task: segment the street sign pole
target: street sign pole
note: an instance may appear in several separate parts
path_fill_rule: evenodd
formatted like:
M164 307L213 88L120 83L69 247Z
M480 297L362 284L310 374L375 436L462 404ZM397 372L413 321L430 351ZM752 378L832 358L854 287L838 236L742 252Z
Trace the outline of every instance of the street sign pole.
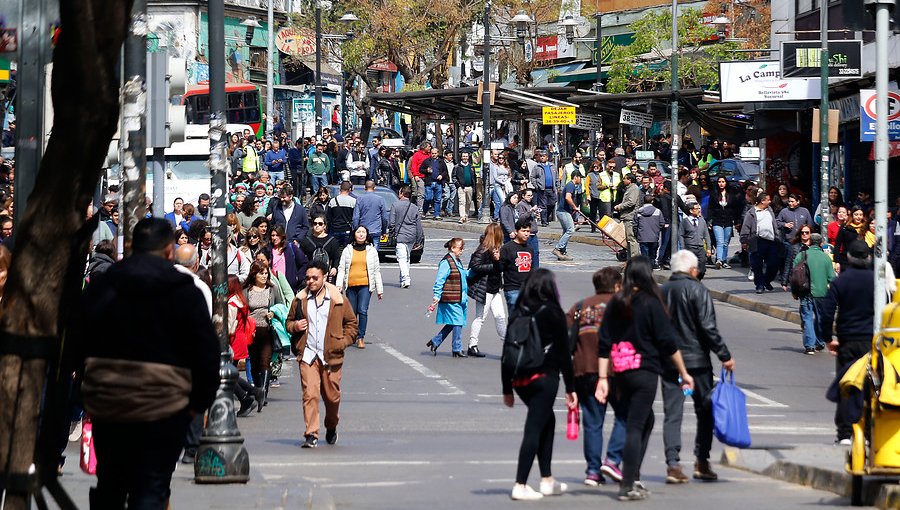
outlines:
M895 0L867 0L867 3L875 3L876 15L876 104L875 181L874 191L876 226L874 253L874 330L876 334L881 332L882 312L886 302L885 277L887 209L888 166L888 119L889 115L888 104L888 41L890 26L890 16L894 6Z
M830 185L830 153L828 116L829 112L829 74L828 19L828 2L822 2L820 9L820 26L821 38L820 71L821 100L820 105L820 132L819 136L820 152L820 216L821 220L820 229L823 238L827 240L828 224L831 220L828 193Z
M671 107L671 131L672 139L671 148L672 174L670 179L671 185L672 211L670 235L670 252L673 257L678 249L678 228L679 218L677 178L678 172L677 154L679 149L680 138L678 130L678 112L679 108L677 96L678 86L678 23L677 0L672 0L672 43L671 66L671 86L672 90Z

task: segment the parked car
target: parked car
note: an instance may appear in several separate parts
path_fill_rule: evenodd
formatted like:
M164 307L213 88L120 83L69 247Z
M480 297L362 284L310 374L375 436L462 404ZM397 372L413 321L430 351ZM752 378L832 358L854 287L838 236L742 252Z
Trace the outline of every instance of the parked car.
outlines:
M396 243L391 243L389 234L385 231L379 240L375 240L380 260L388 258L395 258L395 251ZM385 201L388 212L400 200L397 194L392 189L382 186L376 186L375 193L382 197ZM420 263L424 250L424 238L423 244L419 245L413 246L410 255L410 263ZM351 193L352 196L357 197L366 192L363 185L355 185ZM340 193L338 185L329 185L329 193L332 198Z
M740 185L747 181L758 182L760 171L759 165L735 159L725 159L714 162L707 171L710 181L717 179L720 175L725 177L728 182Z
M654 163L659 171L661 175L667 178L671 176L671 162L655 159L651 160L637 160L636 162L641 168L645 173L648 168L650 163Z
M370 130L368 139L366 145L368 147L373 147L373 140L376 136L381 138L383 140L389 139L394 140L394 139L403 141L403 136L395 130L388 128L380 128L372 127ZM347 132L344 136L345 139L351 137L360 131L357 130Z

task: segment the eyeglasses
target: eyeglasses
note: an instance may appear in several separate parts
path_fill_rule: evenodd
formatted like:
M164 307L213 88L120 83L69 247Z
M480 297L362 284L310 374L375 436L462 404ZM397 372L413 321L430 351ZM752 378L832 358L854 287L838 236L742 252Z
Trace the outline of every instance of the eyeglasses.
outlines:
M259 236L257 235L250 235L249 238L252 239L259 239Z
M801 231L801 234L804 235L809 235L812 233L809 231Z
M320 225L324 226L325 224L325 223L320 221L317 221L313 222L314 227L316 225Z

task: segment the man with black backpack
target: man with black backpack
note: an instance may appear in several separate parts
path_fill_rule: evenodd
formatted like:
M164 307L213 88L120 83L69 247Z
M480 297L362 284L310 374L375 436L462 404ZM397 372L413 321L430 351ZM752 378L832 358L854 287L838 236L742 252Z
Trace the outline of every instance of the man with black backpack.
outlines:
M801 238L809 237L809 246L794 257L791 278L791 290L795 299L799 299L801 320L803 326L803 343L806 355L812 355L825 348L825 343L819 330L817 318L820 314L821 302L826 296L831 281L835 279L835 273L832 261L823 251L821 247L823 240L821 234L812 233L812 227L805 225L800 228ZM806 280L805 285L801 282L805 275Z
M303 238L300 242L300 247L310 262L318 260L327 266L329 270L325 278L332 284L337 271L337 266L341 256L342 248L339 241L335 238L327 233L327 223L325 217L321 215L317 215L312 218L312 229L307 237Z

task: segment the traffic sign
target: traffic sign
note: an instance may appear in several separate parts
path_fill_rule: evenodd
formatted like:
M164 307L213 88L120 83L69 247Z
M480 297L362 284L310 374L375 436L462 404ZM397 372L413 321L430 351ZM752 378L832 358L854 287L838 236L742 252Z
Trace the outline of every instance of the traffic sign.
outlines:
M860 92L860 141L875 141L876 121L877 117L876 106L876 91L872 89L862 89ZM900 141L900 92L896 91L888 91L888 141Z
M297 123L303 122L304 123L314 120L315 104L313 99L308 99L294 98L292 104L292 122Z
M601 115L594 115L576 114L576 121L572 127L579 129L594 131L602 131L603 125Z
M576 107L560 106L544 106L542 109L542 123L545 125L570 125L576 123Z
M652 127L653 122L653 118L652 114L633 111L631 110L622 109L620 115L619 123L624 124L635 125L640 127L647 128Z

